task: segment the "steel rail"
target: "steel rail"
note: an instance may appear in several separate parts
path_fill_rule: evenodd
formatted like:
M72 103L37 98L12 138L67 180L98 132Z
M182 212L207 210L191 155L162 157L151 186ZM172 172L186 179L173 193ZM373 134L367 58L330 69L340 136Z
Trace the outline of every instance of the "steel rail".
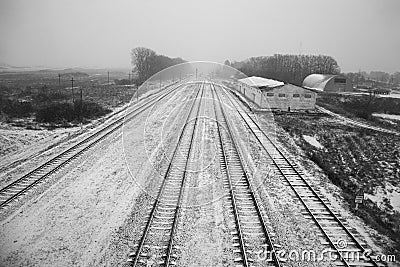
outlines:
M235 101L231 99L231 97L226 94L228 98L235 108L240 116L247 126L247 127L253 134L261 145L264 150L271 159L274 164L279 171L279 172L284 178L310 215L312 219L316 224L323 234L328 241L332 248L338 253L341 260L345 266L351 266L343 257L339 249L329 236L313 213L305 202L303 198L298 192L291 182L284 173L282 169L260 139L251 127L249 123L242 114L246 114L251 121L275 149L295 173L312 193L316 197L320 204L322 204L325 209L347 234L358 248L365 254L365 249L358 241L355 237L350 231L343 223L334 213L302 175L297 169L289 160L279 148L271 139L261 128L255 120ZM369 262L376 266L380 266L371 258L369 258ZM242 112L239 111L240 108Z
M195 123L192 134L189 147L188 156L185 165L185 169L183 173L183 178L181 184L179 195L178 202L175 208L174 218L171 233L167 247L166 258L164 265L169 267L173 245L173 238L176 232L178 216L182 199L184 184L186 177L186 170L192 145L194 135L197 122L198 113L200 109L203 92L202 85L200 87L194 99L185 121L185 123L179 135L177 143L175 147L170 161L163 179L159 190L148 219L144 230L139 242L138 247L135 253L130 254L131 259L128 260L132 266L137 266L139 262L140 255L144 247L144 245L149 234L152 224L154 220L155 214L166 185L168 174L169 176L173 163L173 161L178 151L179 146L184 135L186 129L189 123L190 116L196 104L199 92L202 91L199 102L199 106L196 115Z
M280 262L278 258L268 229L263 215L262 214L260 206L261 206L254 193L254 190L244 166L238 150L237 141L234 136L230 125L223 107L223 105L213 82L210 83L214 90L218 100L222 115L227 127L227 131L228 135L232 141L234 151L238 156L241 165L243 170L243 174L247 183L252 200L256 211L260 220L264 235L272 255L273 263L275 266L280 267ZM243 233L241 229L240 221L240 217L237 210L238 210L235 197L234 189L229 172L228 163L225 150L224 150L222 137L219 124L217 123L218 132L219 138L221 144L221 148L224 160L224 164L227 168L227 175L229 183L229 191L231 198L233 208L234 212L236 225L238 230L240 245L244 260L245 266L249 266L250 265L248 261L244 242ZM215 114L217 118L217 115L215 104L215 100L213 99Z
M1 189L0 190L0 195L7 196L9 191L16 187L22 187L18 185L29 183L22 188L0 203L0 209L3 209L15 199L20 196L52 174L59 170L74 159L105 138L117 130L126 122L131 120L146 110L154 104L169 95L184 84L181 84L174 88L173 88L160 96L155 95L146 102L129 112L129 114L116 120L108 125L93 133L76 144L50 159L34 169ZM56 164L58 165L43 174L38 178L33 181L28 181L30 177L31 177L50 166ZM74 151L87 144L89 144L76 152ZM69 157L60 163L58 161L62 160L65 157Z

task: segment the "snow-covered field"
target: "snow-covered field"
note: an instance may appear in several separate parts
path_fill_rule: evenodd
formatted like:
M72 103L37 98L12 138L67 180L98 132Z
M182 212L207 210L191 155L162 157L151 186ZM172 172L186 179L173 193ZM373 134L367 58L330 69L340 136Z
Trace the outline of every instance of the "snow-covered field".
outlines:
M3 187L39 165L67 149L103 125L112 122L115 118L117 113L126 109L126 105L115 109L114 111L105 117L94 120L90 123L81 127L61 128L51 130L43 129L33 130L10 126L6 124L0 124L0 186Z
M386 205L385 204L385 199L389 201L390 205L398 212L400 212L400 189L397 187L392 186L390 183L386 183L384 188L380 187L376 188L376 189L373 195L371 194L365 194L365 197L373 201L378 204L378 206Z
M394 98L399 99L400 97L400 93L397 91L392 91L392 93L387 95L382 94L376 95L375 96L375 97L388 98ZM369 95L369 93L367 92L347 92L342 94L346 95Z
M379 97L386 98L395 98L400 99L400 94L398 93L392 93L388 95L379 95Z
M310 144L311 145L317 148L323 149L324 148L323 145L319 143L315 137L306 135L303 135L304 140Z
M387 114L381 113L373 113L372 115L376 117L379 117L384 119L395 120L400 120L400 115Z
M189 108L189 97L195 93L195 86L187 86L131 121L87 154L53 177L16 210L0 219L0 266L124 266L129 253L133 252L134 247L141 235L151 206L167 164ZM188 175L188 190L183 198L186 204L178 229L177 242L180 248L177 266L235 266L230 223L230 208L224 198L227 192L223 185L219 159L215 145L216 133L212 101L205 101L200 113L202 117L195 134L195 143L191 167L196 171ZM269 181L263 181L270 172L255 140L249 136L239 117L232 112L233 130L240 141L239 145L254 179L264 213L268 215L269 224L274 233L274 242L288 250L301 248L321 250L319 233L310 226L310 221L301 214L301 206L289 188L277 177L271 176ZM37 139L28 136L20 139L5 136L4 142L15 142L15 148L4 166L25 157L26 167L22 170L8 173L10 181L35 164L26 161L32 156L22 151L43 151L40 161L53 154L45 151L52 137L63 144L68 142L73 133L57 132L57 138L39 132ZM374 249L379 250L371 240L370 234L375 232L351 215L338 193L338 189L330 184L317 167L307 168L299 161L304 172L311 174L311 184L323 191L326 196L348 221ZM313 136L302 136L306 141L319 148L324 148ZM264 127L274 135L273 121L262 120ZM300 266L295 262L289 262L284 266ZM313 263L313 266L326 266L326 263ZM295 153L300 153L294 145ZM210 93L206 94L207 99L211 97ZM62 150L57 147L53 151Z
M146 112L130 122L124 129L124 136L130 136L128 142L122 142L122 133L119 131L95 148L90 155L85 156L62 172L56 175L45 185L46 189L35 193L27 203L0 222L0 266L20 266L24 265L49 266L57 266L120 265L125 262L131 248L117 249L129 240L118 231L130 217L136 198L142 191L132 173L136 174L135 178L151 177L153 170L146 153L143 140L144 124L146 120ZM126 168L126 161L133 165L136 169ZM128 145L133 154L124 153Z

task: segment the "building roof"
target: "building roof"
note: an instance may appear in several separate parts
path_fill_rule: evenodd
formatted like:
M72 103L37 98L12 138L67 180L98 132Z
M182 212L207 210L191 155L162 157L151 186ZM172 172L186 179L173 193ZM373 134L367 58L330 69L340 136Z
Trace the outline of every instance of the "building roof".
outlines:
M309 88L301 87L296 85L290 84L285 84L285 85L277 89L278 90L286 90L301 89L309 91L313 93L316 93L315 90Z
M310 74L312 75L308 75L304 80L302 85L306 88L313 89L320 91L323 91L325 87L325 86L330 80L339 75L335 75L317 74Z
M260 77L252 76L253 77L249 77L242 79L238 80L238 81L246 84L252 87L263 88L272 88L280 86L283 86L284 84L283 82L270 79L268 79Z

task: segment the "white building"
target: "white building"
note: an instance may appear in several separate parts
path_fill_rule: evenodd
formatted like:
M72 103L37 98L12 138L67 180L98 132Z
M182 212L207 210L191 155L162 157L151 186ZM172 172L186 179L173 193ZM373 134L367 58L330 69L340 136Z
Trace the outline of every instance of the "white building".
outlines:
M238 80L237 89L241 94L261 108L267 109L287 111L310 110L315 110L316 93L311 90L290 84L286 84L280 81L279 81L254 76Z
M334 93L347 92L352 92L354 91L352 83L345 77L338 75L313 74L306 76L303 82L303 87L323 92L330 92Z

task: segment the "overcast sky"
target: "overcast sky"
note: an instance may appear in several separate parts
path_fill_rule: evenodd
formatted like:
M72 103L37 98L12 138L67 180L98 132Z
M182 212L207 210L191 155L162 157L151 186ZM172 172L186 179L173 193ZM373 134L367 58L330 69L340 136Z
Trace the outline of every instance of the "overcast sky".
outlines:
M343 71L380 70L391 72L400 71L400 0L345 0L333 1L311 0L273 1L261 0L257 1L217 0L146 0L0 0L0 62L18 66L37 65L52 67L130 67L130 49L139 46L144 46L171 57L181 57L187 60L200 60L222 62L226 59L233 60L242 60L252 56L271 55L275 53L304 54L324 54L332 56L337 60Z

